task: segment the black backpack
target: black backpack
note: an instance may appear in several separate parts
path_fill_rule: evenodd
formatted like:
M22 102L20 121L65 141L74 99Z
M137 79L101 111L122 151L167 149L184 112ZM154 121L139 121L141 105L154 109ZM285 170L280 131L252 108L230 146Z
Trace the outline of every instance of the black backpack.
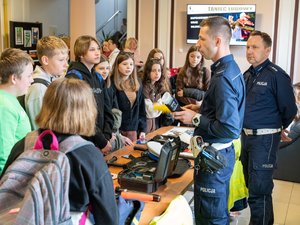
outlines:
M32 80L34 80L31 84L31 85L35 83L39 83L45 85L47 88L50 84L50 82L48 82L48 81L41 78L35 78ZM23 96L18 96L17 98L20 104L25 111L26 111L25 104L25 95L21 95Z

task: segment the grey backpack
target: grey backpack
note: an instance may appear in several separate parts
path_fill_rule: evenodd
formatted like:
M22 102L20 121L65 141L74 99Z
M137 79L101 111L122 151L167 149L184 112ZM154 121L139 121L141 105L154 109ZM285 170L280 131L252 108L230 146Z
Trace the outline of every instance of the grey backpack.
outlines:
M72 224L70 213L69 196L69 188L70 168L69 161L65 153L69 152L85 145L93 145L93 144L76 135L67 138L59 144L54 133L49 130L45 130L39 136L37 130L28 134L25 139L25 150L7 169L0 182L0 225L67 225ZM52 135L52 139L51 150L43 149L42 138L48 134Z

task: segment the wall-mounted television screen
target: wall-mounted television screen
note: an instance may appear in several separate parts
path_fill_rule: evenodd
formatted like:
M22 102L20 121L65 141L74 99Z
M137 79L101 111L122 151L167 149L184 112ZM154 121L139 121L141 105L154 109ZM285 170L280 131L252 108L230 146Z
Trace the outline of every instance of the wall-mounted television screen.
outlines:
M232 38L230 44L233 45L245 45L251 32L253 31L255 27L256 5L203 5L187 4L187 42L192 44L197 43L199 34L200 24L202 20L212 16L222 16L228 20L231 26L232 30Z

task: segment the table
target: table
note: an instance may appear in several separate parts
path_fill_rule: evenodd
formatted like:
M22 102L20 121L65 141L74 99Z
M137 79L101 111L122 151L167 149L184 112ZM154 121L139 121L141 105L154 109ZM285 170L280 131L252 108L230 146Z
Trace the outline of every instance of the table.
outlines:
M149 224L152 218L156 216L161 215L168 206L171 201L178 195L185 193L189 187L193 184L193 169L188 169L182 176L178 178L168 178L167 183L159 187L155 193L161 196L161 202L151 202L153 201L146 202L145 207L142 213L139 225L144 225ZM119 157L116 163L124 163L131 161L120 156L127 154L131 154L136 157L140 157L141 151L135 150L134 151L133 146L125 146L125 147L106 156L105 159L107 160L115 156ZM169 126L167 127L163 127L159 129L154 132L147 135L146 137L148 140L152 138L158 134L162 134L173 128L173 126ZM109 169L111 173L118 173L123 169L119 167L110 166ZM114 185L119 186L118 181L114 179ZM141 147L145 147L144 145L138 145Z

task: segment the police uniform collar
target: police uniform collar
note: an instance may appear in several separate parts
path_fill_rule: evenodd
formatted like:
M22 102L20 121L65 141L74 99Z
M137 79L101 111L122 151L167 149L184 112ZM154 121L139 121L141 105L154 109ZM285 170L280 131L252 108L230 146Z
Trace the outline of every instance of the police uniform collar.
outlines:
M256 67L254 68L252 65L249 70L250 73L255 75L259 73L260 72L265 68L271 63L269 59L266 59L265 61Z
M217 69L219 65L223 65L223 64L233 60L233 56L234 55L231 54L227 55L221 58L215 62L211 65L211 71L215 71Z

